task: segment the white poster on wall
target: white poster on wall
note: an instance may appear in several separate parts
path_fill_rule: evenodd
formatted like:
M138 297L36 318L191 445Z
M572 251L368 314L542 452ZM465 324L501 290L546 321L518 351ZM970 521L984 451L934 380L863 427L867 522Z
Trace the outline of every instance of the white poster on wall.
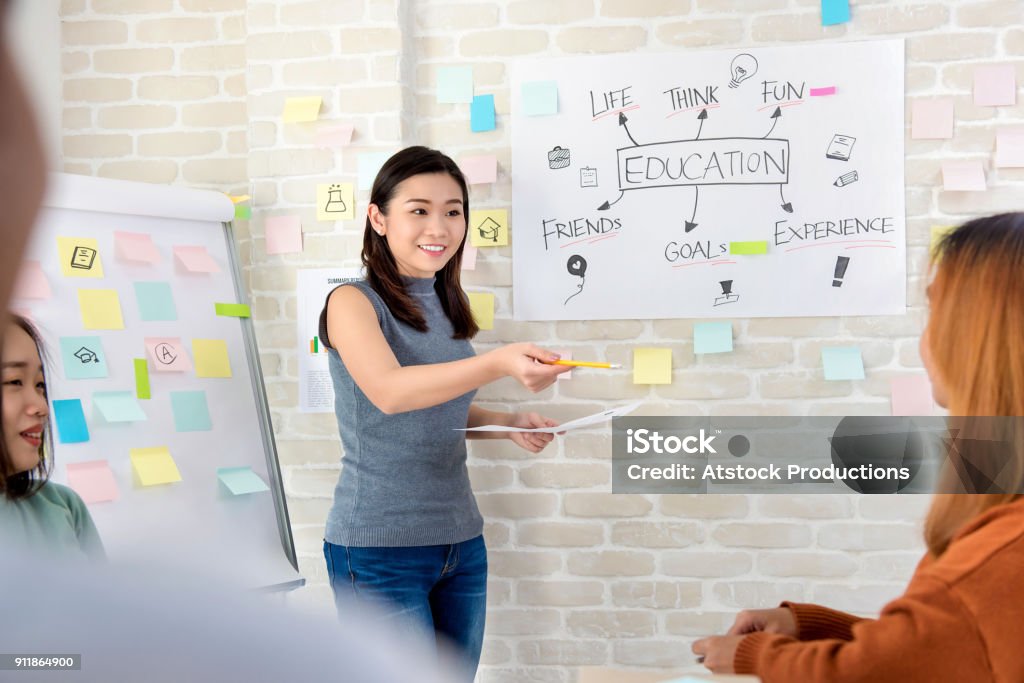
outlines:
M904 48L902 39L793 47L753 48L518 61L512 69L514 317L525 320L565 320L902 314L906 301L904 181Z
M305 413L328 413L334 411L334 396L329 370L327 353L319 337L319 318L328 294L336 287L346 282L363 279L359 268L330 268L326 269L301 269L297 271L297 304L299 391L299 411Z

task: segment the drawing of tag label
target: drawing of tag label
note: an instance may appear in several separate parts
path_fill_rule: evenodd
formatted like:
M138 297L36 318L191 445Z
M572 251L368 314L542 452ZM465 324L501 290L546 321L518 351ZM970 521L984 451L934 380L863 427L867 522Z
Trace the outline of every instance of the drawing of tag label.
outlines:
M580 181L581 187L598 187L596 168L585 167L580 169Z
M568 167L570 163L570 150L561 148L560 146L557 146L548 152L549 168L552 169L558 169Z

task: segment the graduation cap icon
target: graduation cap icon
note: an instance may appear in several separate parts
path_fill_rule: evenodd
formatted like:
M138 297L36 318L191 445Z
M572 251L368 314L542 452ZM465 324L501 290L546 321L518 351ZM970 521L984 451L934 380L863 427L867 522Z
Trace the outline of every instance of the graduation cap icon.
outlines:
M82 364L99 363L99 357L95 352L83 346L73 354Z
M490 217L488 217L476 227L482 239L491 239L493 242L497 242L499 231L502 225Z

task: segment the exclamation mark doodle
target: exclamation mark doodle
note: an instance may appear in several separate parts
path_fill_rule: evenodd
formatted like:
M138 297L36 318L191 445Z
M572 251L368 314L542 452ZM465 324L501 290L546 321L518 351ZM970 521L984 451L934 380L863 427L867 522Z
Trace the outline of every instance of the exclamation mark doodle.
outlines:
M834 273L834 279L832 285L834 287L842 287L842 279L845 275L850 259L849 257L839 256L838 255Z

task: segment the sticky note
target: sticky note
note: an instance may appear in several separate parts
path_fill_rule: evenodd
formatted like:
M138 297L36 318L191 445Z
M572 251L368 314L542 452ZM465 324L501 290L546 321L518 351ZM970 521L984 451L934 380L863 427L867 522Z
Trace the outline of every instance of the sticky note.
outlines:
M892 416L919 416L932 415L934 411L934 405L931 382L926 374L903 377L896 377L891 380L891 398Z
M52 292L49 282L43 270L40 262L36 260L28 260L23 262L14 290L13 298L42 300L51 298Z
M252 211L251 206L242 204L235 206L234 217L239 220L250 220L252 215Z
M836 86L828 86L824 87L813 87L809 89L809 95L812 97L818 97L831 96L836 94L837 90Z
M122 391L114 392L95 392L93 396L93 406L106 422L134 422L147 420L147 416L131 392Z
M389 159L391 155L387 153L364 153L358 155L357 159L358 173L358 188L368 190L372 189L373 183L381 167Z
M464 245L462 255L462 262L461 266L462 270L475 270L478 251L478 248L471 243L471 241L467 241Z
M930 256L933 260L936 257L939 244L946 234L955 229L956 226L932 226L930 233Z
M916 139L948 139L953 137L954 117L954 101L950 98L936 98L924 100L913 100L912 107L911 138Z
M944 161L942 165L943 189L949 191L983 191L987 189L983 167L981 161Z
M636 348L633 355L633 384L672 384L672 351L668 348Z
M1016 104L1016 80L1015 67L1010 65L975 66L974 75L974 104L981 106L1011 106Z
M66 277L91 278L104 278L102 263L96 239L80 237L57 237L59 258L62 274Z
M60 352L63 364L65 377L69 380L103 378L108 376L108 369L105 354L103 350L100 338L96 336L80 336L76 337L60 337L59 342Z
M299 216L290 215L286 216L274 216L266 218L264 225L265 233L265 248L268 255L292 253L301 253L303 246L301 223Z
M1002 167L1019 168L1024 167L1024 128L999 129L996 134L996 149L994 161L995 167Z
M522 101L521 108L523 115L530 116L554 115L558 113L558 96L557 81L534 81L522 83L520 92Z
M151 392L148 367L147 361L144 357L139 359L133 359L133 364L135 373L136 385L136 397L140 399L151 399Z
M205 273L216 273L221 271L215 260L210 255L205 247L201 246L188 246L182 245L173 247L174 255L183 267L190 272Z
M459 165L469 185L495 183L497 176L497 161L495 155L481 155L483 156L464 157L460 159Z
M485 247L506 246L509 241L509 228L508 211L504 209L491 209L489 210L471 210L469 225L471 244L477 248Z
M233 495L243 495L270 490L264 482L248 465L239 467L226 467L218 468L217 473L218 478Z
M143 322L160 321L174 321L178 319L176 308L170 284L166 282L135 282L134 287L140 318Z
M247 194L242 195L228 195L233 204L237 204L245 202L250 200L251 196Z
M732 324L728 322L706 322L695 324L693 334L694 354L707 354L729 352L733 350Z
M82 406L80 399L65 399L63 400L54 400L52 404L60 443L77 443L88 442L90 437Z
M132 448L129 452L133 470L142 486L148 486L171 483L181 481L181 476L175 463L167 447L151 447L149 448Z
M494 306L495 300L493 294L480 292L467 292L473 316L478 326L482 330L486 330L493 329L494 323Z
M767 254L768 250L768 241L746 241L744 242L730 242L730 254L739 255L754 255Z
M215 303L215 312L217 316L232 317L247 318L251 317L251 310L249 306L245 304L233 303Z
M317 185L317 221L326 221L349 220L355 218L355 210L354 187L351 183L338 183L326 183Z
M283 121L286 123L293 123L314 121L318 119L322 101L322 96L308 96L306 97L294 97L286 99L283 115Z
M124 261L143 264L154 264L160 262L160 255L149 234L115 231L114 235L115 245L115 253L119 259Z
M78 289L78 299L81 317L85 329L125 329L117 290L110 289L98 289L92 290Z
M864 379L865 375L862 357L859 347L823 347L821 351L825 379L830 381L843 380L857 380Z
M484 132L494 130L496 126L495 121L495 117L494 98L493 94L474 96L471 106L471 132Z
M436 91L436 102L441 103L471 103L473 99L473 72L471 66L462 66L458 67L438 67L438 73Z
M350 144L354 130L354 124L336 124L320 126L316 133L314 144L319 148L327 148L336 149L344 147Z
M850 13L849 0L822 0L821 6L822 16L822 25L825 26L839 24L850 21Z
M81 498L87 504L116 501L119 497L119 490L107 460L94 460L80 463L68 463L67 468L67 474L68 484Z
M225 340L211 339L192 339L192 345L193 355L195 359L196 377L221 378L231 377L232 373L226 344Z
M186 391L170 392L172 411L174 418L175 428L177 432L208 431L212 428L205 391Z
M193 368L180 338L154 338L144 338L144 344L157 372L187 372Z

